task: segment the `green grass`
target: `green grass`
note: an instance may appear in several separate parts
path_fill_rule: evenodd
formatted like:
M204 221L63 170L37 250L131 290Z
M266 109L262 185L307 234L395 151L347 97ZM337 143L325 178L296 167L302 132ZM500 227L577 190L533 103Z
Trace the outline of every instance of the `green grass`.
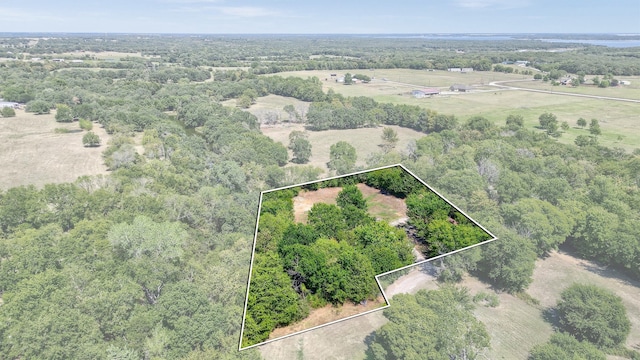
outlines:
M576 120L581 117L589 120L593 118L599 119L603 133L599 140L600 144L609 147L619 147L629 151L640 147L640 104L560 95L495 89L464 94L440 95L432 98L416 99L411 96L411 90L422 86L441 87L446 88L454 83L478 84L480 89L490 89L485 85L490 81L523 79L522 75L506 74L490 72L477 72L466 74L452 73L444 71L429 72L417 70L396 69L392 70L356 70L377 78L368 84L343 85L330 79L328 71L304 71L278 74L284 76L298 76L302 77L317 76L321 79L325 91L331 89L346 96L369 96L379 102L386 102L419 106L447 114L455 114L462 122L475 115L482 115L502 127L507 116L511 114L519 114L523 116L527 127L534 129L538 124L538 116L545 112L553 112L558 118L559 122L567 121L571 128L557 140L563 143L572 143L579 134L589 134L586 130L575 128ZM619 88L604 89L581 87L573 90L569 87L552 87L556 91L593 91L595 95L633 98L633 94L640 94L640 77L629 77L631 85ZM534 84L543 84L531 82L519 82L518 86ZM395 83L395 81L412 84L408 85ZM386 77L389 81L382 81L381 77ZM341 71L339 75L348 71Z

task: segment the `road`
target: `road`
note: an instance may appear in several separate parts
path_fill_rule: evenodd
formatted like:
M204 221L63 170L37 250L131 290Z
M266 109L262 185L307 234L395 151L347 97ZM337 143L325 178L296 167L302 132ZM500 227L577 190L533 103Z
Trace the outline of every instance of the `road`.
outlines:
M502 84L518 82L531 82L536 80L508 80L506 81L498 81L490 82L489 85L492 86L507 90L515 90L535 92L541 93L561 95L589 98L605 100L623 101L625 102L640 103L640 100L632 99L601 96L572 93L555 91L532 89L528 88L524 88L507 85L502 85Z

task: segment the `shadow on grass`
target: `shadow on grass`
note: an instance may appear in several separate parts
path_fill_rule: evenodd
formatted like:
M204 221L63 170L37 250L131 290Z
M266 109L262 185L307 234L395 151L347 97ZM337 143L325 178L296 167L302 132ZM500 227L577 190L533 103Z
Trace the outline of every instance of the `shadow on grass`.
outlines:
M556 308L554 307L548 307L542 310L542 318L553 327L554 331L558 331L560 327L559 319Z

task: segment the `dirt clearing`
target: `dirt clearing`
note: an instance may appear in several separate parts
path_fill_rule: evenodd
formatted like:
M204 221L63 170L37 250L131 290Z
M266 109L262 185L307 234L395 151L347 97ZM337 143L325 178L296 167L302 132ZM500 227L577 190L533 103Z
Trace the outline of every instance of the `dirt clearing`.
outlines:
M85 148L81 142L85 132L79 129L78 123L59 123L55 121L53 114L45 115L37 115L26 113L22 110L16 110L16 117L6 118L0 118L0 163L3 167L0 177L0 189L32 184L38 187L51 183L74 182L79 176L86 175L107 174L107 169L103 162L102 153L108 140L108 136L103 128L95 123L93 130L102 140L102 146L93 148ZM68 129L69 133L56 133L55 128Z
M400 199L390 195L384 195L379 190L361 183L357 185L363 196L367 202L369 214L379 220L383 221L392 222L400 220L406 217L406 205L403 199ZM308 212L315 203L336 204L336 199L339 193L343 189L340 187L333 187L329 188L324 188L313 191L303 191L293 198L294 208L294 217L296 222L306 223Z

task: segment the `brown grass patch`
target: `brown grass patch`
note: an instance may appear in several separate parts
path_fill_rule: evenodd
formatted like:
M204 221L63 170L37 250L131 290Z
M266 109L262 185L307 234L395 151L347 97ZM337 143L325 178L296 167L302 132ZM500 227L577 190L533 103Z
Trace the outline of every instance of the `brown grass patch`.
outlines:
M339 306L327 305L321 308L311 310L309 316L299 322L280 328L276 328L270 335L269 339L274 339L320 325L325 324L351 316L382 307L387 304L382 296L378 296L375 300L371 300L367 301L366 305L356 304L348 302Z
M79 176L86 175L107 174L107 169L103 162L102 153L109 138L105 130L98 125L94 125L93 131L101 138L103 146L86 149L81 142L85 132L80 130L77 123L59 123L55 121L53 114L45 115L35 115L17 109L16 117L6 118L0 118L0 163L3 167L0 177L0 189L32 184L40 187L48 183L74 182ZM56 133L55 128L68 129L69 133Z
M384 195L379 190L361 183L357 185L367 202L369 214L379 220L390 222L405 218L407 209L404 200L390 195ZM340 187L333 187L329 188L324 188L312 191L301 191L297 196L293 198L295 222L306 223L309 210L317 203L336 204L336 199L339 193L343 189Z

